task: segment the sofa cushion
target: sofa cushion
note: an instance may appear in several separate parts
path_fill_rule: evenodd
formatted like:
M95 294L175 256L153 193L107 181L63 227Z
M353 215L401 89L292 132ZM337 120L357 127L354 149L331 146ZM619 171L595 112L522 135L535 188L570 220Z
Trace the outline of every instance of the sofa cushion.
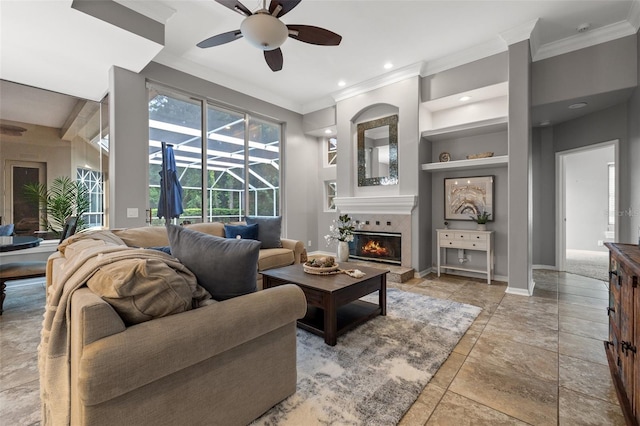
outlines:
M262 271L270 269L292 265L296 259L292 250L283 248L274 248L272 249L261 249L259 254L258 267L258 271Z
M176 257L190 270L194 273L200 285L210 292L213 298L217 300L223 300L256 291L257 265L261 242L247 239L227 239L206 234L183 227L168 225L168 231L172 254Z
M204 223L198 223L186 225L185 227L192 230L215 236L224 238L225 236L224 224L220 222L208 222Z
M168 246L168 239L165 227L157 226L149 226L147 227L141 227L121 229L115 229L111 231L123 240L126 245L130 247L145 247Z
M262 243L261 247L262 249L275 248L282 248L282 243L280 239L281 233L281 216L273 217L255 217L247 216L246 221L247 225L258 224L258 240Z
M225 236L227 238L240 238L245 239L258 240L258 224L248 225L234 225L224 224Z
M127 258L106 265L97 270L87 282L87 286L111 305L128 325L135 324L186 311L192 309L192 288L195 284L196 280L193 274L185 268L180 271L174 269L159 259L149 259Z

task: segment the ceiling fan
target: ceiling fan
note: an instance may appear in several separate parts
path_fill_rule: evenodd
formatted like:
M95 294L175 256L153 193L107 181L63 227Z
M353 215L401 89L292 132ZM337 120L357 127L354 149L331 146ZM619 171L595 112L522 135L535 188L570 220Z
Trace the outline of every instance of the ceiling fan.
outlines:
M298 5L302 0L271 0L269 8L266 8L266 0L263 0L263 8L258 10L253 13L241 3L235 0L215 0L215 1L245 17L241 24L240 29L219 34L202 41L196 45L201 48L206 48L225 44L243 37L251 44L264 51L265 60L273 72L283 69L283 56L280 47L288 37L311 44L327 46L338 46L343 38L335 33L323 28L306 25L286 25L279 19Z

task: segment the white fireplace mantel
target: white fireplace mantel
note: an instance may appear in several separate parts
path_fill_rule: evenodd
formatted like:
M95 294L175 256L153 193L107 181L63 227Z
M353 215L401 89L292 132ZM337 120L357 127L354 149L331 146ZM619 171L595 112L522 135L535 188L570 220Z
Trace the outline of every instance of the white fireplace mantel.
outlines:
M399 196L380 196L358 197L335 197L334 202L340 213L347 213L352 214L356 213L377 214L400 214L409 215L415 206L417 197L413 195Z

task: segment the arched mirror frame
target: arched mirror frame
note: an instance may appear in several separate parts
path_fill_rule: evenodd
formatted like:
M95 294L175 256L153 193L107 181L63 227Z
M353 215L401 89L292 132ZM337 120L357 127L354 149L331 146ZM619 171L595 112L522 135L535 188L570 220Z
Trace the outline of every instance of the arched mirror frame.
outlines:
M359 187L366 186L393 185L398 183L398 132L397 128L398 118L398 114L386 117L357 124L358 185ZM384 177L366 177L365 142L365 131L384 126L389 126L389 175Z

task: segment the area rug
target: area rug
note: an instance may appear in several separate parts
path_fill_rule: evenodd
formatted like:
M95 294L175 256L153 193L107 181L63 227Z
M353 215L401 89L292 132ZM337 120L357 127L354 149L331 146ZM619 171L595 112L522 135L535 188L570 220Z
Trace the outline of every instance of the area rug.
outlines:
M338 338L337 346L331 347L325 344L323 338L298 329L298 373L297 392L273 408L252 424L259 425L390 425L398 423L445 360L480 312L482 308L389 288L387 296L387 317L379 316ZM377 302L377 292L363 299Z

